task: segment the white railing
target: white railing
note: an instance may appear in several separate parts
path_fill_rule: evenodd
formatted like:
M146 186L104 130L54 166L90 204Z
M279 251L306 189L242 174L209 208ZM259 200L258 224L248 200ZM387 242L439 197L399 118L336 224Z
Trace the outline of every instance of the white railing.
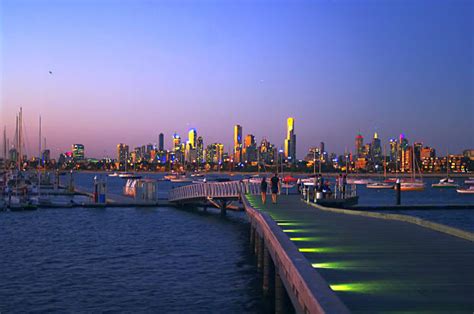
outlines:
M216 182L193 184L180 187L171 190L168 197L169 201L178 201L194 199L219 198L238 198L242 193L247 194L260 194L260 184L247 181L230 181L228 182Z

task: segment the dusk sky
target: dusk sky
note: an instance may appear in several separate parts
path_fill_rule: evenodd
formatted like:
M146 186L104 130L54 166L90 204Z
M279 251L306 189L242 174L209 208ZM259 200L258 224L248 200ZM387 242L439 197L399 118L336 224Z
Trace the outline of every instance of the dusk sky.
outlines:
M43 133L55 158L59 152L70 150L71 143L84 143L87 157L115 156L116 143L123 142L132 146L157 142L159 132L165 133L165 146L169 149L173 131L186 138L189 127L195 127L206 143L221 142L229 149L234 124L242 124L244 134L253 133L259 142L264 136L279 147L283 145L287 117L294 116L298 158L303 158L308 148L324 141L329 152L343 153L345 148L354 151L354 138L359 131L368 139L376 130L384 141L403 132L410 141L420 141L437 149L440 156L446 152L461 153L463 149L474 148L474 1L232 1L42 1L0 0L1 73L1 126L6 125L9 138L13 138L16 112L22 105L26 122L28 152L37 154L38 138L38 115L43 118Z

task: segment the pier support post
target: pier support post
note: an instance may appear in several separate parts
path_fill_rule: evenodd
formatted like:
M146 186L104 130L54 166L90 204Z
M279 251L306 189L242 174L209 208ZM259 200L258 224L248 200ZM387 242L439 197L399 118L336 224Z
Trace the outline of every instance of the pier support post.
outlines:
M251 223L250 225L250 247L253 248L255 243L255 229Z
M220 202L221 215L224 216L226 215L227 205L227 200L221 200Z
M257 268L261 270L263 268L264 250L265 245L263 237L259 237L259 241L257 257Z
M262 285L264 295L268 296L269 295L271 294L274 288L274 273L275 271L273 262L268 250L267 246L264 247L263 266L263 287Z
M287 294L286 290L280 276L277 269L276 271L275 269L275 313L278 314L287 313L288 311L288 306L289 298Z
M259 238L260 238L258 233L255 229L254 245L254 254L257 255L258 253Z

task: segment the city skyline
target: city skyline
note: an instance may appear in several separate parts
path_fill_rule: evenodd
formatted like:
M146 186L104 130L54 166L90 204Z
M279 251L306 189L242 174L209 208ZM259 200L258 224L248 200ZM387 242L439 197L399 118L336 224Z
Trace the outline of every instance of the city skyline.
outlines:
M459 152L474 146L472 132L473 114L472 31L473 2L392 2L388 5L372 3L359 6L347 2L231 4L203 2L174 4L170 2L123 2L119 4L106 1L61 4L45 1L1 1L2 43L1 124L7 126L8 137L13 138L15 116L20 106L24 107L30 154L35 153L39 114L43 119L43 133L53 154L69 150L72 143L83 143L90 157L114 156L116 143L126 143L132 147L150 142L157 143L159 133L165 133L165 146L169 148L171 136L176 132L184 139L190 128L196 128L206 144L222 142L228 151L232 147L233 125L243 125L244 135L253 134L259 141L264 137L283 149L286 132L284 122L288 116L297 120L297 157L302 159L308 148L325 141L328 151L340 152L353 149L354 134L361 132L367 139L376 131L384 142L403 133L413 142L420 141L441 151Z

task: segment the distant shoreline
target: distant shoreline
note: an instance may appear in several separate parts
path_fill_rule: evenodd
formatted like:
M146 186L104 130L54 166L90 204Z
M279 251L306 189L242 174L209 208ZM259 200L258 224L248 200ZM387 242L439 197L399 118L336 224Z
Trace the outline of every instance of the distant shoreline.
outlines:
M210 175L216 175L220 174L227 175L264 175L269 176L273 174L273 172L241 172L219 171L221 172L213 171L207 172L198 172L200 173ZM383 177L383 174L375 173L349 173L347 177L362 177L379 178ZM96 171L88 170L74 170L75 173L90 173L111 174L117 171L108 171L100 170ZM450 173L449 176L455 178L460 178L473 177L474 173ZM446 177L446 173L440 173L422 173L423 177L437 178ZM388 173L386 177L411 177L411 173ZM284 172L284 175L301 176L301 175L306 176L312 175L314 173L294 172ZM133 173L144 174L169 174L169 172L147 171L136 171ZM345 173L334 172L328 173L323 172L322 175L324 176L335 177ZM69 169L64 171L69 172ZM417 173L417 178L419 175Z

